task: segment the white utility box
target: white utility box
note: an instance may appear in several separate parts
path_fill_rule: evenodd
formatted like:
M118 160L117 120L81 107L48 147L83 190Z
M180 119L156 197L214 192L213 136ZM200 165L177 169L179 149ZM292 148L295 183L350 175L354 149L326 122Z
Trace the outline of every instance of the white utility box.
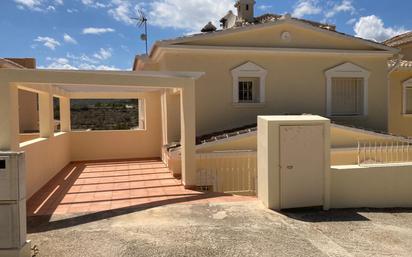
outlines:
M26 210L26 199L25 156L23 152L0 152L0 257L27 257L31 256L30 246L30 242L26 241L27 233Z
M26 241L26 233L27 229L26 218L26 201L19 201L18 203L0 204L0 248L6 249L19 248L25 245Z
M25 174L24 153L16 153L0 152L0 201L16 201L20 200L25 199L26 195Z
M258 164L258 197L264 204L267 208L279 210L283 209L322 206L327 209L329 205L328 192L328 180L330 165L330 121L324 117L309 115L302 115L298 116L258 116L258 134L257 138L258 146L257 158Z

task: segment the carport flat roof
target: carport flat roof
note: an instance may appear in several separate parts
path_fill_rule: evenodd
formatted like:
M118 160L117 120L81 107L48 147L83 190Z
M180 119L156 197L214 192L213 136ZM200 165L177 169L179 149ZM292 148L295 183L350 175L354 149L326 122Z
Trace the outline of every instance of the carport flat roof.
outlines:
M184 72L162 71L126 71L104 70L73 70L51 69L20 69L6 68L0 70L0 76L3 73L17 72L20 73L33 73L33 72L46 74L47 73L54 73L77 74L82 74L99 75L104 74L133 76L144 77L170 78L186 78L197 79L204 75L204 72Z
M9 84L16 84L21 88L31 91L48 91L47 87L52 86L54 95L68 96L72 93L114 92L125 93L130 93L152 91L167 88L190 88L194 86L194 81L201 77L205 73L199 72L165 72L141 71L137 72L131 71L95 71L75 70L23 69L0 69L0 85Z

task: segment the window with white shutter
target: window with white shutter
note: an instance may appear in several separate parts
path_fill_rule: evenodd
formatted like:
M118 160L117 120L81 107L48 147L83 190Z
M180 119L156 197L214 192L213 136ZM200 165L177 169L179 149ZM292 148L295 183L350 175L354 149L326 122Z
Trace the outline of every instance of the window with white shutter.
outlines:
M347 116L362 115L364 108L364 78L332 78L332 116Z
M412 113L412 79L405 82L404 81L403 88L404 86L403 95L403 114L411 115Z
M368 85L370 73L369 71L353 63L344 63L325 71L326 81L327 81L326 88L326 112L327 116L368 116Z

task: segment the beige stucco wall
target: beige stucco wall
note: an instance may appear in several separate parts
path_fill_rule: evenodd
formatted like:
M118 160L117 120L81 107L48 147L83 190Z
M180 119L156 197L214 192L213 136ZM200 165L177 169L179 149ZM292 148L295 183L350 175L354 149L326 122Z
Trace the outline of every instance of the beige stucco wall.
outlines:
M19 142L21 143L35 139L40 137L39 133L23 133L25 134L20 134L19 137Z
M390 77L390 86L389 99L390 103L389 108L389 132L394 134L411 137L412 135L412 115L403 115L403 82L407 81L407 80L412 78L412 70L407 71L407 70L402 71L400 70L392 73Z
M396 141L396 138L388 135L376 133L338 125L334 125L332 124L330 128L331 140L330 138L332 148L357 148L359 140L363 143L368 142L387 142ZM236 150L257 150L256 133L251 133L213 142L198 146L197 152L211 152L215 151Z
M226 140L220 140L215 142L209 143L207 143L203 145L199 145L197 149L198 154L199 153L207 153L219 151L228 151L245 150L249 150L256 151L257 149L257 140L256 133L252 133L231 138L229 138Z
M402 56L403 54L403 59L408 60L412 60L412 43L407 44L402 46L400 46L401 52Z
M332 125L331 130L331 144L333 148L344 148L357 147L359 141L362 143L369 143L367 142L373 143L377 142L383 143L397 141L398 139L389 135L381 134L369 131L359 130L359 129L341 126Z
M37 94L35 93L23 90L19 90L19 100L18 98L19 106L19 125L21 133L32 132L38 131L39 127L39 114L37 100Z
M27 199L29 198L43 186L71 161L70 152L70 137L69 133L60 133L53 137L46 139L44 138L35 140L27 143L22 144L20 150L25 152L26 157Z
M339 56L271 55L233 54L181 54L165 54L161 64L163 70L181 71L185 70L206 72L205 76L198 80L196 84L196 125L197 135L240 126L256 122L257 115L276 115L288 113L307 113L325 116L326 112L326 80L324 72L329 69L346 62L351 62L364 68L371 72L369 83L369 115L365 117L339 118L338 120L364 127L383 130L387 130L387 66L385 58L350 57ZM233 84L231 70L249 61L254 62L268 71L266 83L266 103L262 105L242 107L233 105Z
M165 100L166 110L165 108L166 119L165 123L167 124L167 141L168 143L175 142L179 142L180 140L181 134L181 126L180 122L181 118L180 111L181 106L180 105L180 94L178 91L172 90L167 90L164 94Z
M98 131L76 132L71 132L71 157L73 161L86 160L116 159L139 158L161 157L161 142L162 138L160 93L158 92L144 94L146 115L145 126L145 130L117 131Z
M160 150L161 142L160 131L156 128L155 131L110 131L72 132L70 136L72 144L71 152L72 160L74 161L118 159L143 158L160 158L161 154Z
M242 32L226 34L215 34L218 36L211 38L205 38L182 44L218 46L239 46L246 47L250 46L257 47L311 48L324 49L346 49L351 50L355 49L372 50L372 47L358 41L343 37L337 38L334 33L321 30L323 32L318 31L310 25L305 26L306 28L290 24L283 24L276 26L259 26L261 27ZM281 34L286 31L290 32L292 40L290 42L281 40Z
M331 208L345 208L368 207L376 208L397 207L412 207L412 188L410 184L412 180L412 167L406 164L401 166L371 167L347 166L334 166L331 170Z

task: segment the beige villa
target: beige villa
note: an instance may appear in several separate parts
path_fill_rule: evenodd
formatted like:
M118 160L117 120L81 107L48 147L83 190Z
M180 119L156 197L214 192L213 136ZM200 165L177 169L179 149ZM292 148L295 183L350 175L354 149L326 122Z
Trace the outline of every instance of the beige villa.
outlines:
M12 217L25 217L25 200L42 199L46 201L62 188L72 174L77 172L76 165L92 166L108 160L158 160L168 174L172 173L184 190L258 196L267 207L277 209L312 206L322 206L326 209L356 207L412 207L411 189L412 173L412 99L412 34L408 33L380 43L340 33L335 26L284 15L267 14L258 17L254 15L255 0L238 0L236 4L237 14L230 12L221 19L221 30L209 23L197 34L169 40L156 41L148 56L136 56L132 71L79 71L35 69L35 61L30 59L0 59L0 183L14 177L18 186L10 186L11 190L23 190L19 199L0 198L0 208L2 201L15 202L8 217L17 223ZM133 130L87 131L72 131L70 101L74 99L139 99L139 127ZM18 164L12 165L13 153L23 160L26 168L22 176L1 175L23 167ZM56 97L60 104L60 127L55 126L53 102ZM126 163L122 168L142 164ZM41 204L36 211L46 208ZM63 178L61 184L52 184ZM115 172L106 167L105 172ZM47 187L55 189L47 192Z

